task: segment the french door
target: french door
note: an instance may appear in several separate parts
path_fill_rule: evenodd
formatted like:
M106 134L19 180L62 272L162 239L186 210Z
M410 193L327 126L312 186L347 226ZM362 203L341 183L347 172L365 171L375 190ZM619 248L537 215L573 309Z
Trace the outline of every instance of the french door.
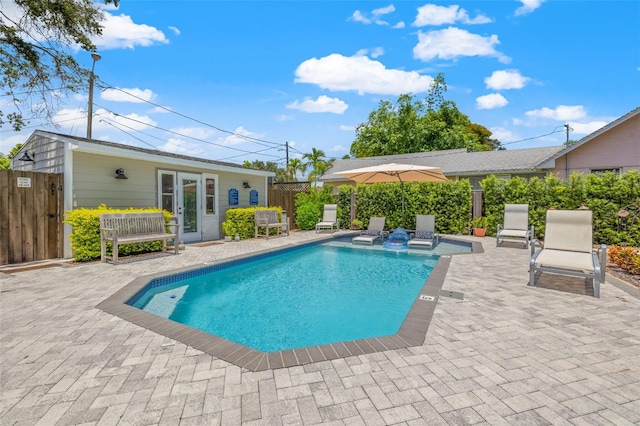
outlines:
M202 219L201 208L202 204L201 175L197 174L186 173L167 171L159 171L158 178L158 188L159 206L165 210L172 212L174 216L178 219L179 229L179 235L178 240L186 242L202 241Z

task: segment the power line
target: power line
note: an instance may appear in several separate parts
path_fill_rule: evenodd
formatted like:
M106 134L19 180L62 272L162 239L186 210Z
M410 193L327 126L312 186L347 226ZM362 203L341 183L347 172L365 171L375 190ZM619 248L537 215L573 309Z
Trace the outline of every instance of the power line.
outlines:
M140 97L136 95L119 88L109 85L107 86L100 86L102 90L109 89L119 91L156 107L190 120L224 133L239 137L248 141L259 143L266 143L279 146L283 144L262 139L256 138L220 128L218 127L200 120L170 109Z
M564 126L557 126L552 132L545 134L514 141L503 143L502 144L503 146L522 142L530 140L537 139L543 137L548 136L555 133L561 132L564 130L560 129Z
M250 151L223 145L212 142L202 139L187 135L167 129L157 126L116 113L108 109L103 106L97 105L98 106L109 112L117 117L119 117L142 124L146 126L152 127L156 129L190 139L200 142L219 147L245 153L246 154L254 154L256 151ZM276 155L260 154L265 156L272 157L277 157ZM268 149L273 149L276 147L272 147Z

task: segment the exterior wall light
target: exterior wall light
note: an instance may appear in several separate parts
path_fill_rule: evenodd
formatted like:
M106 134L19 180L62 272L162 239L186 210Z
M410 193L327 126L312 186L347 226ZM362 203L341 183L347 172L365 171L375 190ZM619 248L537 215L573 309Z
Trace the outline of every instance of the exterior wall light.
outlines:
M125 172L123 168L120 168L115 171L116 174L115 178L118 179L128 179L128 178L125 174Z

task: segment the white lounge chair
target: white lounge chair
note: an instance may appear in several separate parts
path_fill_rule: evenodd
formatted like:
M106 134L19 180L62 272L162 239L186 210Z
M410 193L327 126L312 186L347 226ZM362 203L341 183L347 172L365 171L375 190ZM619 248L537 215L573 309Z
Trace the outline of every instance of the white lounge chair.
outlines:
M504 209L504 225L497 224L496 246L500 246L505 241L523 242L527 249L533 240L534 230L534 226L529 227L528 221L529 219L529 204L505 204Z
M407 242L409 247L420 247L433 248L438 244L439 236L435 232L435 215L416 215L416 231L414 237Z
M373 245L375 241L379 239L383 242L387 232L384 231L385 217L371 217L367 230L363 231L360 235L353 238L351 243L367 243Z
M600 283L604 283L605 279L606 257L606 245L600 245L600 260L597 252L593 249L592 236L592 212L588 210L548 210L546 216L546 228L543 248L537 250L532 256L530 262L530 273L529 286L535 286L536 272L547 272L591 278L593 282L594 297L600 297ZM532 252L536 246L532 245Z
M334 226L336 231L339 229L339 220L337 217L337 204L325 204L324 207L323 218L316 225L315 229L317 234L321 230L325 229L329 229L333 232Z

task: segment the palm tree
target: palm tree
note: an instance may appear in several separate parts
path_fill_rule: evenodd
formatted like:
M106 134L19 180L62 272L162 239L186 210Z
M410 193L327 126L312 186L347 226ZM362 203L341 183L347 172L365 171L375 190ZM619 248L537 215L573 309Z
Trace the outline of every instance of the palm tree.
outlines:
M297 181L297 173L303 174L306 172L307 166L300 158L294 158L290 160L289 159L289 163L287 167L287 177L289 181Z

